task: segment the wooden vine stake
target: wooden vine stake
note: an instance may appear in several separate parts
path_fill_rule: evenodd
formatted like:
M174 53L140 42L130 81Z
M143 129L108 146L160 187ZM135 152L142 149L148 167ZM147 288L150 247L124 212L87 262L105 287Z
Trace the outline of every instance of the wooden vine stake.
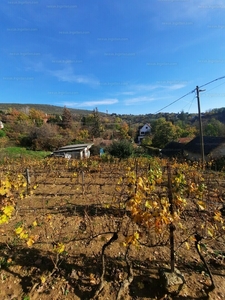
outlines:
M171 272L174 272L175 264L174 247L174 232L176 228L172 221L170 225L170 254L171 262L170 260L171 266ZM174 214L173 200L172 185L171 172L171 168L170 164L167 165L168 181L168 195L170 207L170 211L172 218Z
M29 170L30 169L26 168L25 175L27 183L27 195L29 192L29 187L31 182Z
M82 192L83 196L85 191L84 190L84 171L82 169Z

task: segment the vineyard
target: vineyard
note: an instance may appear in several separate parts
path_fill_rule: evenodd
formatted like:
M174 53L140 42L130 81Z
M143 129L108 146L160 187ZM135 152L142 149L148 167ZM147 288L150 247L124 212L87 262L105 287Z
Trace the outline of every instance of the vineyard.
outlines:
M124 160L109 158L104 161L99 158L87 160L72 160L49 158L39 161L20 158L14 161L6 160L0 167L0 195L1 203L0 226L1 239L0 246L0 262L1 272L0 291L1 299L21 299L25 300L46 299L108 299L112 300L135 299L225 299L225 286L224 282L225 270L225 227L224 223L225 207L225 173L212 171L208 165L203 171L198 163L190 164L156 158L131 158ZM161 275L163 269L173 273L179 271L184 280L174 291L165 286Z

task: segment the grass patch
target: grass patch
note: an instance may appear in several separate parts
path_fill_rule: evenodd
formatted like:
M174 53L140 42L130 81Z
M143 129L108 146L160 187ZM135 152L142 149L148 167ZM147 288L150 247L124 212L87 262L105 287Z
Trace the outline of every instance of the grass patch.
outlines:
M27 150L26 148L18 147L8 147L6 148L0 148L0 159L1 161L5 159L6 158L14 159L19 158L23 158L21 157L27 158L42 159L46 157L46 156L50 154L50 152L44 151L37 151Z

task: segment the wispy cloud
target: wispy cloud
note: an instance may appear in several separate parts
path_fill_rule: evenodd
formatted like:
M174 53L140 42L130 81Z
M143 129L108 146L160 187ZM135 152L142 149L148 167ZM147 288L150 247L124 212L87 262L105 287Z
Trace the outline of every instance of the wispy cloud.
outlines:
M186 83L178 82L165 82L165 84L136 84L132 85L129 87L129 91L121 92L120 95L131 95L155 91L160 90L158 91L165 90L178 90L184 88L186 85Z
M139 97L130 98L125 100L124 99L124 103L126 106L138 104L148 103L153 101L156 100L154 97L141 96Z
M110 99L96 100L80 102L81 103L75 102L64 102L63 105L69 107L94 107L104 105L111 105L115 104L119 102L118 99L117 99L113 98L115 99Z
M71 66L69 66L65 68L60 70L48 71L48 72L51 76L55 77L60 81L72 83L76 83L85 84L93 86L99 85L99 81L94 78L90 76L82 75L78 75L74 74L74 72Z
M60 81L65 82L72 83L85 84L94 87L98 86L100 84L98 80L94 76L80 75L75 74L73 68L69 64L65 67L61 69L53 70L49 69L51 68L46 68L43 62L38 62L28 61L27 59L26 63L29 65L26 68L27 71L31 71L40 72L56 78Z
M179 83L181 84L174 84L169 86L165 86L164 88L168 88L170 90L178 90L183 88L187 85L185 84Z

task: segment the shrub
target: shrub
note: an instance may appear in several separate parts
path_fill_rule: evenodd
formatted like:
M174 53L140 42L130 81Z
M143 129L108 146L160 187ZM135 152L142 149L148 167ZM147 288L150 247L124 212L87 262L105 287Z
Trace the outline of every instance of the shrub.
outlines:
M126 140L121 140L123 141L114 141L111 146L109 146L108 150L109 154L115 157L120 158L126 158L130 157L133 153L133 144L130 142Z
M0 130L0 138L7 136L6 135L5 131L4 130Z

